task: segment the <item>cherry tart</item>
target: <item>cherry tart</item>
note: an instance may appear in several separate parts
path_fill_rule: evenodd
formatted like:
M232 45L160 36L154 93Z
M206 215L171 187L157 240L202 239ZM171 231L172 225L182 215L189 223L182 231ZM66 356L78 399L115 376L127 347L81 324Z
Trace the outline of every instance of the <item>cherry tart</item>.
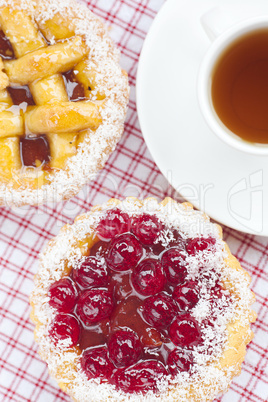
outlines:
M74 0L0 0L0 204L17 205L29 204L31 205L68 199L78 192L91 176L103 167L108 157L115 147L122 134L129 93L127 73L119 67L119 52L111 41L101 20L90 12L86 5Z
M255 296L249 289L250 277L242 268L223 241L220 227L210 222L206 215L196 210L188 203L179 204L168 197L159 204L153 197L143 201L133 198L128 198L121 202L112 198L107 204L94 207L89 213L77 217L74 224L64 226L57 237L50 241L40 259L40 267L35 279L35 287L31 296L32 320L36 324L35 335L41 357L47 362L51 375L56 378L62 390L78 401L181 401L212 401L219 393L227 391L233 377L239 374L246 351L246 346L254 336L249 325L257 318L251 307Z

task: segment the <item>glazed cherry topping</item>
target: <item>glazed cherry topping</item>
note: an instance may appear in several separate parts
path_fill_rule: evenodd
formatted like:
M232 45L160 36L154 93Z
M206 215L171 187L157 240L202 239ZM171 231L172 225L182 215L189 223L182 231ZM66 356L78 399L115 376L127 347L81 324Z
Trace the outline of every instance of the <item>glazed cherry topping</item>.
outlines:
M137 362L141 356L142 351L142 347L139 338L135 332L127 330L120 330L113 334L109 342L108 349L109 357L110 359L116 367L120 368L129 366Z
M206 331L215 330L216 318L219 314L219 306L231 301L214 268L207 270L207 264L198 268L198 280L190 280L191 269L189 255L194 256L204 251L214 251L216 240L211 237L206 238L202 237L186 240L184 235L179 230L166 226L154 215L143 213L132 218L117 207L108 211L97 226L97 240L90 250L90 255L84 257L77 263L68 276L54 283L48 290L49 303L56 311L56 315L49 327L49 332L52 342L63 348L78 346L82 352L80 357L81 367L88 379L96 378L103 382L109 382L122 392L144 394L150 391L161 392L159 385L164 376L168 382L182 372L192 373L192 369L197 364L195 348L199 346L206 347L207 356L211 353L211 344L206 341ZM194 307L199 303L200 287L207 283L207 300L210 305L210 312L199 324L193 315L197 313ZM198 265L201 254L197 258Z
M140 262L137 266L132 273L132 281L133 285L137 292L145 296L153 295L163 290L166 280L164 275L162 266L158 260L151 258L147 258Z
M99 258L105 258L106 252L107 254L107 249L109 245L109 243L108 241L104 241L100 240L91 247L90 252L90 256L96 256Z
M49 300L49 304L60 312L70 312L73 308L76 302L78 294L77 290L73 281L68 277L61 279L50 286L48 294L50 299Z
M153 245L156 240L159 236L163 228L163 225L156 216L147 214L144 213L132 219L132 231L143 244L148 246Z
M163 292L158 294L147 298L144 302L143 309L144 309L143 314L144 319L151 325L157 328L166 328L172 321L176 314L176 308L175 304L172 298L167 294Z
M126 300L122 300L117 306L114 311L111 317L111 331L117 330L121 328L129 328L137 333L141 342L144 347L154 348L162 345L161 335L158 330L149 326L142 318L140 312L142 301L135 296L129 296Z
M95 378L99 378L108 380L111 376L114 369L114 366L108 358L107 353L107 347L96 347L94 348L89 348L84 351L81 360L81 366L83 370L86 374L89 379Z
M95 288L90 290L86 290L81 293L78 300L76 308L76 313L78 316L87 327L110 316L112 312L113 308L113 298L111 293L106 290L102 289Z
M143 250L142 246L136 237L133 234L129 233L127 234L123 234L118 236L112 241L107 253L106 260L109 267L110 268L116 271L126 271L131 269L135 267L143 254Z
M77 318L72 315L68 314L61 313L56 315L51 324L49 328L49 334L50 336L56 344L62 344L68 347L74 346L78 343L80 335L81 328Z
M116 301L119 301L125 299L133 293L133 289L131 285L130 277L130 273L129 272L127 273L123 272L123 274L121 273L114 274L110 281L108 289L112 292Z
M73 270L73 279L80 285L85 288L100 287L104 286L108 284L108 271L104 259L101 260L93 256L88 256L78 267Z
M187 275L186 262L185 264L186 254L181 249L173 247L166 251L162 254L161 263L164 269L165 274L168 280L171 284L176 285L184 281Z
M211 250L214 248L216 241L216 239L211 237L205 238L199 237L201 238L196 238L190 239L187 245L187 250L188 254L193 255L197 254L198 252L202 252L206 250Z
M187 347L198 346L202 341L201 330L196 320L192 317L188 313L178 315L172 323L169 330L169 334L171 339L175 345L182 347Z
M189 281L187 282L182 284L176 287L173 293L173 299L175 300L181 311L187 311L195 307L199 300L199 290L198 283L194 281Z
M183 349L177 348L176 348L169 354L167 362L169 369L170 373L174 376L181 372L189 372L193 364L193 355L191 351Z
M162 363L156 360L146 360L137 364L126 369L125 371L117 372L115 376L114 381L116 386L121 389L125 392L134 393L144 393L150 390L157 392L159 391L157 384L157 381L161 379L164 376L168 374L167 370Z
M100 238L109 240L110 239L117 235L128 231L130 224L130 219L128 215L117 208L109 210L108 210L105 217L101 219L97 227L96 231L98 235Z

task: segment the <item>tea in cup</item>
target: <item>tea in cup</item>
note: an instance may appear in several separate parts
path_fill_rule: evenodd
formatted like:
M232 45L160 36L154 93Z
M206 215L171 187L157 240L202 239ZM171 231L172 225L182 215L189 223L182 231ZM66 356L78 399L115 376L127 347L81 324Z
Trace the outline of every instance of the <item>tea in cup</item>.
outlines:
M215 38L208 50L201 64L198 77L198 97L201 110L207 123L214 133L228 144L237 149L257 155L268 155L268 16L248 19L232 26Z

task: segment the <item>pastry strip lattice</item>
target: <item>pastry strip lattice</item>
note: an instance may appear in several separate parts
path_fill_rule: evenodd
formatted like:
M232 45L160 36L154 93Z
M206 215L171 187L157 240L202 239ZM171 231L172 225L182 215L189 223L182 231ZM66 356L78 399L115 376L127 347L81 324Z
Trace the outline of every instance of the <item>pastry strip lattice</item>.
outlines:
M76 102L70 102L61 73L68 71L77 65L83 80L82 85L88 85L84 95L89 96L89 85L94 86L94 76L91 84L85 80L80 63L87 54L88 50L82 38L78 36L72 37L74 32L66 28L62 29L58 27L58 15L51 20L42 31L49 40L53 35L56 40L70 38L49 46L31 18L24 12L5 7L0 10L0 24L2 29L12 45L17 60L4 61L4 67L8 77L9 85L23 85L28 84L36 106L29 106L24 114L18 107L12 107L12 101L7 89L0 90L0 137L5 137L0 139L0 166L5 172L7 180L11 179L13 173L21 168L22 164L20 158L20 136L24 134L46 134L49 142L51 159L50 168L63 168L67 158L76 154L77 133L88 128L96 130L101 122L100 109L102 102L92 102L88 100ZM45 172L39 169L38 176L38 186L44 182ZM8 80L3 72L3 80ZM57 27L59 33L56 37ZM72 120L72 128L69 127ZM105 98L100 95L99 99Z

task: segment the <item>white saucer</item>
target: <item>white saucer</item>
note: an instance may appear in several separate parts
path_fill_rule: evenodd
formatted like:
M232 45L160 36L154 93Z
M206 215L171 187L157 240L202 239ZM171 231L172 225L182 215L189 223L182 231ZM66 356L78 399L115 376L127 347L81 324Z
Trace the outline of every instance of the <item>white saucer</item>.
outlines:
M142 131L149 149L162 173L179 193L196 207L206 212L209 216L223 224L243 232L268 236L268 158L252 156L233 149L219 140L210 130L206 124L200 111L197 99L196 84L198 69L202 58L210 44L209 40L200 24L200 17L213 7L218 6L238 21L246 17L268 14L268 0L168 0L157 15L144 44L140 59L137 80L137 101L138 113Z

